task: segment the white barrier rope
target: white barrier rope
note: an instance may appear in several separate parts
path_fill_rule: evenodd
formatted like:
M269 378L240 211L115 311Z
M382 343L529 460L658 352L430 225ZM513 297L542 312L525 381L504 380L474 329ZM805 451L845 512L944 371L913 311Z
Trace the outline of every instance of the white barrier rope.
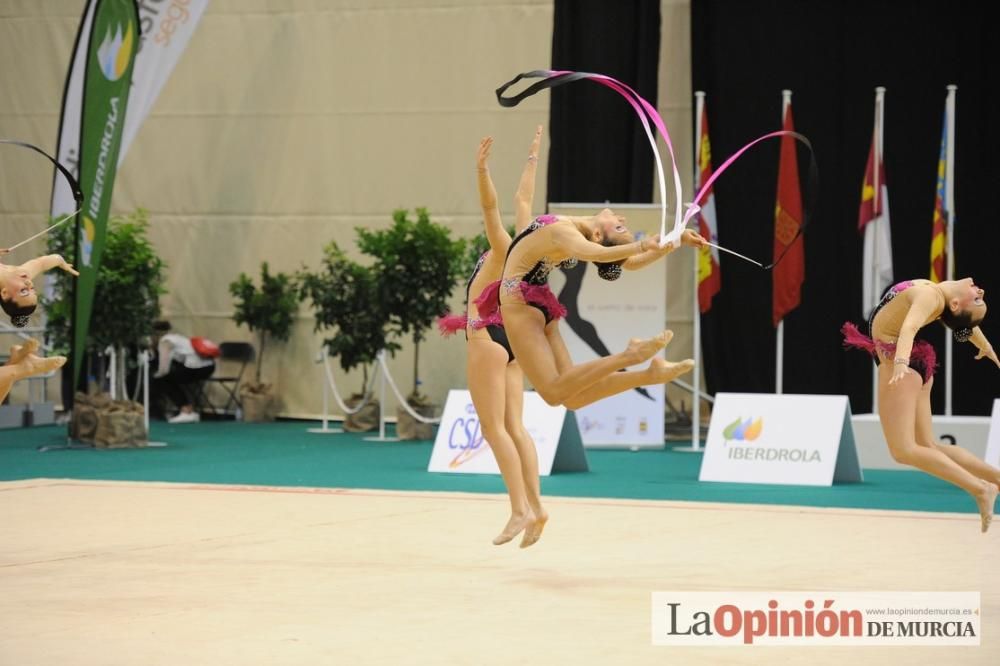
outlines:
M136 382L133 392L132 398L132 402L139 402L139 393L140 395L142 381L140 381L140 374L143 370L139 367L137 367ZM144 351L139 354L137 361L139 363L144 363L148 365L148 360L146 357L146 352ZM148 433L148 426L147 431Z
M109 393L112 400L117 400L117 378L116 374L117 368L117 354L115 348L110 345L104 350L104 355L109 358L109 367L106 373L106 377L109 379L110 387Z
M343 400L336 386L331 369L329 368L328 361L329 355L325 346L321 351L321 361L323 365L328 384L332 391L335 399L338 405L346 416L350 416L359 412L369 403L373 396L373 390L375 375L374 371L365 392L364 397L360 404L353 408L349 408Z
M385 377L393 391L399 404L416 420L422 423L433 424L440 424L440 417L434 418L428 418L416 413L402 396L391 375L384 360L384 351L379 354L378 361L381 367Z

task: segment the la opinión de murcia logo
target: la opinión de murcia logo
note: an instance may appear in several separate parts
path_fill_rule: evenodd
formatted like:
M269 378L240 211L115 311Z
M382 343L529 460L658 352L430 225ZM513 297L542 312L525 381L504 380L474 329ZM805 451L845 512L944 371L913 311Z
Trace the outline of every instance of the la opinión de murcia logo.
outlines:
M951 644L978 645L978 610L960 607L903 609L881 608L837 608L835 599L816 601L807 598L799 607L782 607L776 599L770 599L765 608L740 606L734 603L723 603L709 610L691 610L681 602L667 600L658 613L654 605L654 620L659 616L662 626L654 626L654 643L664 645L731 645L735 643L750 645L757 643L774 645L819 644ZM893 615L916 619L883 619ZM974 613L977 621L969 619Z

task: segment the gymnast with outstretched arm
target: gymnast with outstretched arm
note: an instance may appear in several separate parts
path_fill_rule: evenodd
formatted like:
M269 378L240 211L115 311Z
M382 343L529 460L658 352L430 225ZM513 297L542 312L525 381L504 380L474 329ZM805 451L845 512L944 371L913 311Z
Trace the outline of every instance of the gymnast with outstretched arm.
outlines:
M983 290L970 278L936 283L926 280L908 280L891 286L869 316L867 336L850 322L843 325L844 345L869 352L878 366L878 408L881 425L892 457L898 462L915 467L962 488L975 499L981 516L981 530L985 533L991 522L1000 483L1000 471L959 446L944 445L937 441L932 428L931 392L936 364L935 350L928 341L915 339L919 330L938 320L951 329L956 340L971 342L978 350L977 359L988 358L1000 367L996 354L979 326L987 311Z
M480 317L474 301L484 288L501 277L505 254L512 241L504 226L488 165L493 138L486 137L481 140L477 154L477 182L485 232L491 248L481 256L466 286L466 315L444 317L440 322L442 332L449 333L464 329L467 341L467 382L480 424L482 435L491 448L508 491L511 514L501 533L492 540L495 545L507 543L524 530L521 547L533 545L541 534L531 526L544 523L548 516L541 504L536 446L523 424L523 372L510 347L503 326L498 322L480 327L472 326ZM542 129L540 125L536 130L515 196L515 233L523 230L530 222Z
M33 279L38 275L54 268L60 268L78 277L78 272L59 255L51 254L28 261L21 265L9 265L0 263L0 306L11 318L11 323L18 328L25 327L38 302L38 295L34 287ZM43 358L34 354L40 346L38 340L30 339L23 344L12 346L7 362L0 369L0 403L6 398L15 382L19 380L53 371L65 364L67 358L60 356ZM0 255L8 254L8 250L0 248Z
M501 280L487 287L477 301L482 326L502 321L512 349L529 381L547 403L575 409L638 386L667 383L695 367L691 359L672 364L657 355L672 338L670 330L646 340L631 339L625 351L574 366L559 330L558 321L566 312L548 287L547 276L556 266L581 260L595 262L600 278L616 280L623 270L638 270L665 256L676 248L670 244L660 246L658 236L636 240L625 224L626 219L605 208L595 216L539 216L513 240L508 251ZM706 242L696 233L687 229L680 238L680 245L699 247ZM651 359L646 369L624 372L618 371Z

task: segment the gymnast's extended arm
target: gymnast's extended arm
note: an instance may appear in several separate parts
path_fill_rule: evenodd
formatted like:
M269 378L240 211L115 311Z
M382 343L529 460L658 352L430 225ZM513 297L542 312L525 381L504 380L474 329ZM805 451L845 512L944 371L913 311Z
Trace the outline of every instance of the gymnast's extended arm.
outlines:
M492 137L486 137L481 140L477 155L477 179L480 203L484 218L484 226L486 235L492 251L502 257L506 252L510 244L510 238L503 226L501 215L499 210L496 190L490 175L487 163L493 141Z
M39 274L55 268L59 268L76 276L80 275L61 255L55 254L50 254L27 261L21 267L28 273L29 277L34 278Z
M542 126L538 125L529 152L528 158L520 179L518 188L515 197L515 233L520 233L529 225L532 219L532 206L535 187L537 166L542 130Z

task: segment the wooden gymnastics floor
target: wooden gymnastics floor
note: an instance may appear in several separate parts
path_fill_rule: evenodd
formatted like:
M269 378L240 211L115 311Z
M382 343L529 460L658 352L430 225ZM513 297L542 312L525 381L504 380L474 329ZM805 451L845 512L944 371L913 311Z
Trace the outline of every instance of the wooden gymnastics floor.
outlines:
M506 499L497 495L34 479L0 483L0 664L20 666L150 664L778 664L1000 664L1000 524L987 536L979 535L977 515L600 499L547 498L551 520L541 541L529 550L489 543L506 518ZM658 590L824 590L981 591L983 642L979 648L859 647L670 648L650 645L650 592Z

